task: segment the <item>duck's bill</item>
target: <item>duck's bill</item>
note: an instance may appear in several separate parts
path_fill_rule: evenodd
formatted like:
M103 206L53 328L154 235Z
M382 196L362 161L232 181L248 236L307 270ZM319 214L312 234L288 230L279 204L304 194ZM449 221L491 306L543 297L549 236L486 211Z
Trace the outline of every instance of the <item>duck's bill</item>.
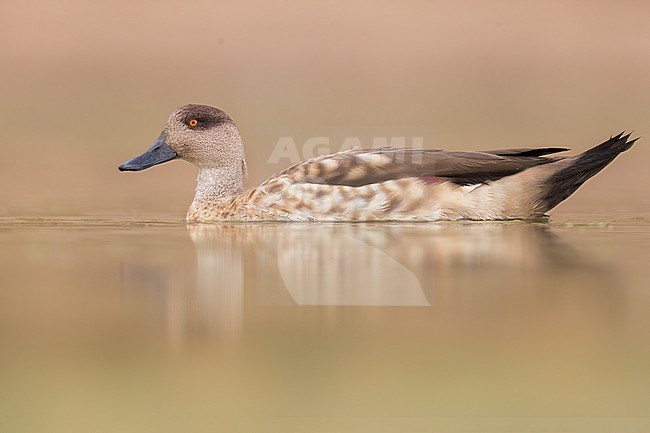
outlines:
M178 154L175 152L165 143L164 134L161 135L153 146L141 155L123 163L119 168L120 171L140 171L165 162L178 158Z

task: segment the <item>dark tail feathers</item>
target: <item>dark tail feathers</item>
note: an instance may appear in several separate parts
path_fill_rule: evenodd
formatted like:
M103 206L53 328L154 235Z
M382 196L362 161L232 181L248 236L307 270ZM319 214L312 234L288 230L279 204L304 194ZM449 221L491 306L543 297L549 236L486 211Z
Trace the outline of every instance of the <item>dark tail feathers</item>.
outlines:
M570 196L574 192L587 180L596 174L611 162L621 153L629 149L638 139L629 140L631 134L623 135L625 133L620 133L601 144L577 156L572 164L558 171L547 179L543 188L543 195L540 201L540 206L543 212L548 211Z

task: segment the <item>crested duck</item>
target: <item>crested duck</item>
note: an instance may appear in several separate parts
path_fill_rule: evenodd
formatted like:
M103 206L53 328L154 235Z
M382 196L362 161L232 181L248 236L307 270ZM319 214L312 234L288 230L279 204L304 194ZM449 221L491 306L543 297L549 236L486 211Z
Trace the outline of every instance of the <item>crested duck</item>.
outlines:
M629 149L636 140L622 133L581 154L570 156L556 155L569 149L556 147L507 149L490 151L452 151L399 148L353 149L313 158L294 165L270 178L258 186L245 190L243 185L246 169L244 146L234 121L222 110L211 106L191 104L183 106L172 113L154 145L143 154L120 165L119 171L138 171L175 159L184 159L199 168L195 197L187 214L187 222L233 221L378 221L493 220L538 218L567 198L587 180L605 167L621 153Z

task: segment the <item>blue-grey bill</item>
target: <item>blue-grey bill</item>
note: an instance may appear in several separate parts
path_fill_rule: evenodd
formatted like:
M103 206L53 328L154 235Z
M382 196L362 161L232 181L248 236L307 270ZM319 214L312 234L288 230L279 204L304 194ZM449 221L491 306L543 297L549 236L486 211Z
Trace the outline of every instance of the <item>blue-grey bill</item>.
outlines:
M178 158L178 154L171 149L165 142L164 134L162 133L153 146L141 155L125 162L119 166L119 171L140 171L165 162Z

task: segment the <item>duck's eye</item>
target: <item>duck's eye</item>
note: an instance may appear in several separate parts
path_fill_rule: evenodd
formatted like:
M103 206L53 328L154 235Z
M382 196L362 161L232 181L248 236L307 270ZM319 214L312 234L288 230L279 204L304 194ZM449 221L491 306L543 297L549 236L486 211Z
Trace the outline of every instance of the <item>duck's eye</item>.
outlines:
M194 127L198 125L198 120L196 119L193 119L189 120L188 124L190 127Z

